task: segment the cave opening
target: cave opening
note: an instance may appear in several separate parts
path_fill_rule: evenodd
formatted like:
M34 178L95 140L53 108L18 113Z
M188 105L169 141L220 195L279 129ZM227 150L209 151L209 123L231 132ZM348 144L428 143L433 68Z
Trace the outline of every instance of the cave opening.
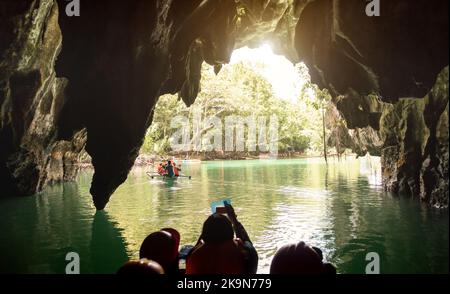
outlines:
M266 129L271 118L278 122L277 137L275 157L288 158L299 156L331 156L335 155L339 158L346 152L352 152L339 142L339 138L330 138L338 120L342 120L331 102L331 97L312 83L307 66L303 63L294 63L282 55L274 54L270 44L266 42L253 48L245 47L234 50L229 61L218 70L205 62L202 64L200 90L194 103L187 107L177 94L161 96L155 106L152 123L148 129L137 162L141 164L156 156L165 157L216 159L245 158L264 158L269 152L265 136L270 136ZM258 120L263 120L268 124L255 126ZM218 121L219 126L211 124Z

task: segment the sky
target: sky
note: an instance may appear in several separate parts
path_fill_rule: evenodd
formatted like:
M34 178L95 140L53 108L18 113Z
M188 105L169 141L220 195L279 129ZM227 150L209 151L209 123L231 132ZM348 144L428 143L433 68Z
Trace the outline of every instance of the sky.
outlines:
M235 64L243 61L247 61L251 63L258 63L264 65L264 69L261 74L271 83L275 94L278 98L290 100L294 102L298 97L300 90L304 83L304 82L294 68L296 66L283 56L274 54L269 44L265 44L260 47L253 49L246 47L241 48L234 51L231 58L230 64Z

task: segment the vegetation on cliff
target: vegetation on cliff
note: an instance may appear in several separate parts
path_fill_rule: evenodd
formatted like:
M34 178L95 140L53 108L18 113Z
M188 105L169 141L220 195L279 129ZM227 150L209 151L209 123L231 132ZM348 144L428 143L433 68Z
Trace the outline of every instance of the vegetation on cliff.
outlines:
M225 122L226 117L235 116L246 118L251 116L267 118L267 122L272 115L276 115L279 123L278 136L278 152L282 154L322 154L323 150L322 109L327 106L328 102L326 95L317 95L321 93L310 81L307 68L302 64L298 64L295 69L300 79L305 81L298 94L296 99L292 100L277 96L274 92L273 87L266 77L262 73L264 63L239 62L225 67L216 75L213 67L203 64L202 71L201 90L194 104L188 107L175 95L165 95L160 97L155 109L153 123L147 132L141 153L166 155L172 151L170 139L177 130L171 127L171 123L174 117L185 116L192 123L195 115L200 115L203 120L208 117L216 117ZM191 127L191 137L193 142L195 134L204 135L210 128L204 125L196 133ZM203 153L207 151L203 146L194 153ZM247 152L247 154L257 155L261 152L257 148L256 152ZM208 152L212 157L214 152ZM321 100L316 97L325 97ZM248 132L248 126L244 129Z

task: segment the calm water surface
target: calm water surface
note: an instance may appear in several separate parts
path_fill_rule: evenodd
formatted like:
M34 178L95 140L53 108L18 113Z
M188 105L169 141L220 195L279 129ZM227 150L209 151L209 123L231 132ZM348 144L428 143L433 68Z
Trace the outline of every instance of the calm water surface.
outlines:
M192 176L191 180L186 179L170 182L147 179L144 168L136 168L130 174L127 181L115 192L105 211L96 212L91 202L89 189L92 171L83 171L75 182L52 186L35 197L0 199L0 272L35 273L64 273L66 264L65 255L72 251L79 253L82 273L114 273L126 259L138 257L139 245L148 233L164 227L173 227L181 231L181 244L192 244L197 240L203 222L210 213L210 202L224 198L230 198L240 220L247 230L260 256L259 273L268 273L271 259L278 248L287 243L302 240L323 249L326 259L336 264L340 273L364 273L366 264L365 257L368 252L377 252L381 257L381 273L448 273L449 219L448 210L431 209L410 199L398 198L384 192L380 185L379 161L373 158L331 161L328 169L321 159L233 161L220 161L182 164L183 172Z

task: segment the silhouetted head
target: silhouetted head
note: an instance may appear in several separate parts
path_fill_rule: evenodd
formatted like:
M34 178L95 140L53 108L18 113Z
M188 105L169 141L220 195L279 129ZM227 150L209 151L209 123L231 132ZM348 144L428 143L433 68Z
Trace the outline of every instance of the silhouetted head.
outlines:
M171 233L164 231L159 231L151 234L145 238L140 248L140 258L145 258L153 260L157 262L167 271L172 266L176 259L175 248L177 249L176 244L176 240L172 237Z
M337 273L335 266L330 263L324 263L323 266L323 273L326 274L332 275L336 275Z
M303 242L299 242L298 244L292 244L281 247L276 253L272 261L270 269L270 274L319 274L326 273L326 269L322 262L321 251L318 252Z
M149 260L144 258L136 261L129 261L122 266L118 271L117 274L132 275L147 275L164 274L164 271L162 267L156 262L152 260Z
M230 240L233 240L234 236L234 232L232 224L230 220L225 216L221 214L215 213L208 217L208 219L204 222L202 232L202 238L205 243L220 244Z
M170 165L171 165L171 161L169 160L167 164Z
M321 261L323 261L323 253L321 249L317 247L313 246L310 247L319 255Z
M178 251L180 243L180 238L181 238L180 234L176 229L170 228L164 228L160 231L164 231L170 233L172 237L175 242L174 249L174 253L175 257L178 256Z
M180 242L180 238L181 238L180 234L176 229L172 228L164 228L160 230L163 231L164 231L169 233L175 241L175 244L178 249Z

